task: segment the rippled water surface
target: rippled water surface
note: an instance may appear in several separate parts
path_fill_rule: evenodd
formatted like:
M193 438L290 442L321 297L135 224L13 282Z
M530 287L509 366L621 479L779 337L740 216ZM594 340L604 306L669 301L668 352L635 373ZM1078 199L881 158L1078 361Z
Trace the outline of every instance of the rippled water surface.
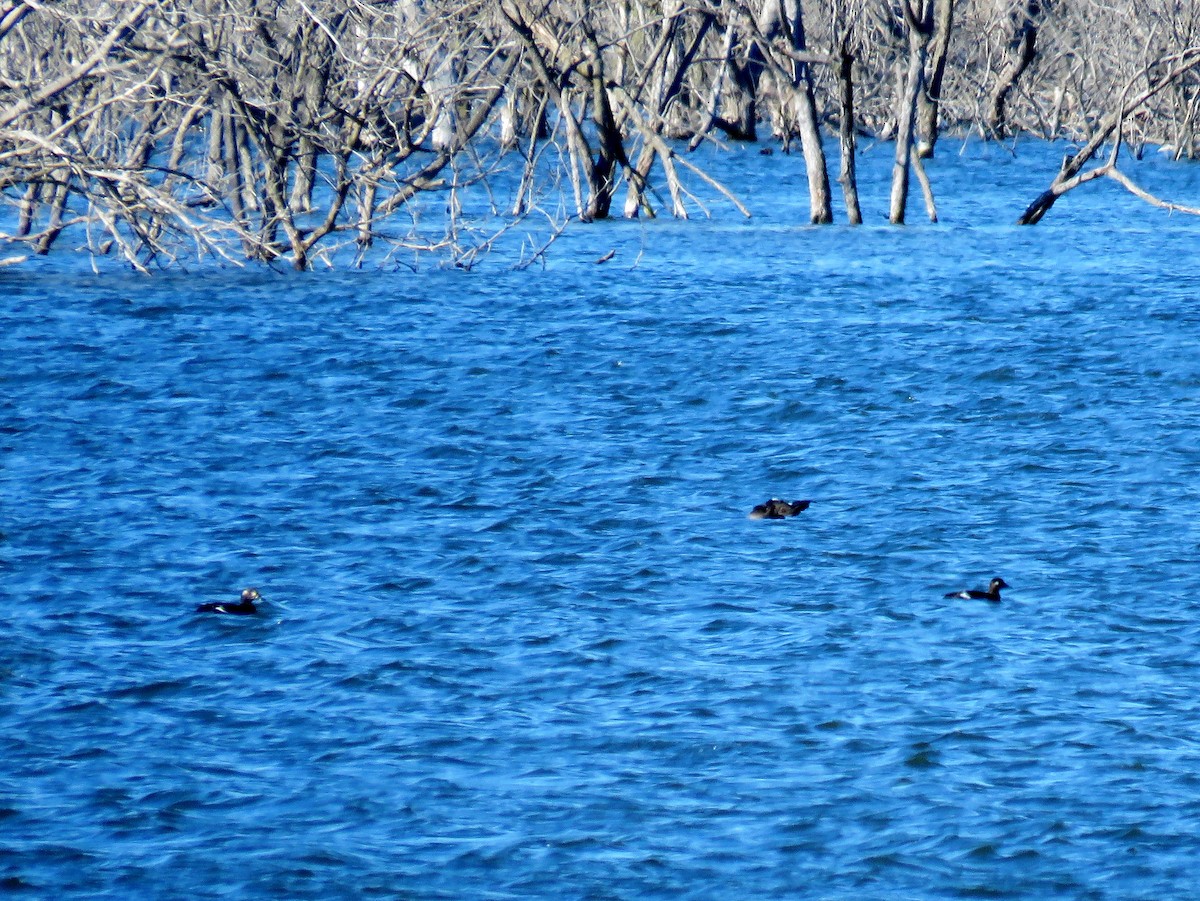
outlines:
M1054 173L1054 151L946 148L933 168L943 223L883 226L879 183L867 227L805 228L800 159L735 153L721 174L759 214L688 222L610 223L573 231L552 249L546 269L514 273L490 262L474 272L84 274L62 259L0 273L0 576L6 601L0 647L0 886L36 897L782 898L1187 897L1200 881L1200 618L1195 589L1200 525L1200 222L1167 216L1103 186L1069 196L1034 230L1008 224ZM258 618L204 616L193 608L254 584L268 601ZM1138 175L1186 200L1200 182L1189 167L1147 162ZM749 507L771 496L813 500L800 518L750 522ZM1013 585L999 605L942 598L996 575Z

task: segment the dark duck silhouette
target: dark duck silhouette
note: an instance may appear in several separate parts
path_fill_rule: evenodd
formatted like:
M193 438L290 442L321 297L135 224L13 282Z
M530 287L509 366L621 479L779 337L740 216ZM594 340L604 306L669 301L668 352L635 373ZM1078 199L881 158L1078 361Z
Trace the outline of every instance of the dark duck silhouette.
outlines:
M761 504L756 505L749 514L749 519L781 519L797 515L807 509L811 503L808 499L791 502L773 498Z
M1000 589L1011 587L1001 578L992 578L986 591L973 589L947 593L943 597L950 598L973 599L982 599L998 603L1001 599Z
M252 615L258 612L254 602L261 600L260 594L256 588L247 588L242 591L238 602L234 603L226 602L215 602L202 604L195 608L197 612L238 615Z

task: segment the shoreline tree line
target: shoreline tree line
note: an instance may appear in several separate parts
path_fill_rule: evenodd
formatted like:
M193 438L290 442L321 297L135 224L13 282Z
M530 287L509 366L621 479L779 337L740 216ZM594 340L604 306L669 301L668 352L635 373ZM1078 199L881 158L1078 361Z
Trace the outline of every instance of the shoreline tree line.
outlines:
M532 217L544 220L547 243L568 220L703 213L698 187L747 213L744 203L702 167L692 151L706 142L756 142L804 156L811 223L832 222L835 184L848 222L862 222L855 158L862 137L893 142L895 157L887 217L903 224L918 188L925 215L936 221L936 193L923 167L945 133L1006 142L1021 134L1071 142L1073 151L1019 220L1039 222L1064 192L1106 176L1156 206L1198 212L1145 192L1118 164L1151 145L1190 160L1200 151L1200 4L1187 0L492 0L59 0L0 0L0 237L12 262L63 245L119 256L140 270L195 256L283 263L302 269L332 258L362 260L429 251L468 266L509 228Z

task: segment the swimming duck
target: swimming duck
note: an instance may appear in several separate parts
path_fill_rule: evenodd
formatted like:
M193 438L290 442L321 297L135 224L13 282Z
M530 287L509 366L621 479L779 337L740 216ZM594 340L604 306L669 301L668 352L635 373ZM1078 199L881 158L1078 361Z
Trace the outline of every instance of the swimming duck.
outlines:
M948 593L943 596L949 598L974 599L983 599L994 602L1001 601L1000 589L1011 587L1001 578L993 578L990 582L987 590L966 590Z
M260 592L255 588L248 588L241 591L240 601L236 603L216 602L201 604L196 608L196 612L206 612L222 614L243 615L252 615L258 613L254 602L261 600Z
M808 508L811 502L807 500L800 500L791 502L773 498L761 504L756 505L749 514L750 519L781 519L796 515Z

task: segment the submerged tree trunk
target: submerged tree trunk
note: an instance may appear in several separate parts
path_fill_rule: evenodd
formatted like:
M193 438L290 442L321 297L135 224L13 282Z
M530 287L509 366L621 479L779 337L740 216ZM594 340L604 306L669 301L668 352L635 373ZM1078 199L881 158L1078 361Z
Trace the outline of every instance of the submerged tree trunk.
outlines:
M688 145L688 150L695 150L715 126L734 139L751 141L755 140L753 116L753 98L743 96L744 86L738 81L747 79L744 70L733 59L732 49L736 31L735 26L731 23L726 26L722 40L722 48L709 89L709 96L701 125L697 128ZM722 103L726 96L724 87L727 80L731 83L735 101L739 98L745 101L735 106L737 123L721 117ZM742 117L749 103L749 121L743 121Z
M1131 100L1126 101L1123 94L1121 105L1107 115L1087 144L1073 156L1064 159L1061 170L1049 187L1033 201L1019 218L1017 224L1037 224L1062 194L1098 177L1111 176L1120 181L1119 173L1115 174L1116 152L1119 147L1125 118L1167 87L1177 82L1184 76L1200 68L1200 46L1156 60L1136 80L1149 76L1149 85ZM1110 137L1114 142L1114 154L1109 163L1084 174L1083 168Z
M862 218L857 187L855 117L854 112L853 57L849 49L847 36L843 36L839 44L837 59L837 73L840 113L839 135L841 172L838 180L842 188L849 223L855 225L862 224Z
M812 76L808 63L789 56L780 62L768 55L769 47L758 48L758 58L764 69L768 63L774 77L787 83L794 91L792 99L807 175L810 205L810 223L826 224L832 221L831 195L827 167L818 120ZM766 41L783 40L796 56L806 55L806 41L800 0L767 0L762 9L757 23L760 33Z
M813 79L810 65L805 62L796 63L796 78L800 91L797 101L799 108L799 127L803 154L805 159L810 201L810 222L815 225L832 223L831 193L827 167L815 98ZM788 0L792 10L792 45L795 50L803 52L807 49L800 0Z
M1193 2L1119 3L1113 16L1094 16L1096 4L1030 0L825 0L805 23L801 0L604 0L502 0L498 3L318 0L224 3L207 0L123 0L95 6L82 0L0 1L0 200L10 224L0 243L19 243L31 255L70 242L101 254L115 248L136 268L172 262L183 254L313 265L351 258L382 245L381 259L432 250L461 261L533 210L545 214L553 232L568 220L610 217L623 175L627 185L626 215L652 215L660 202L681 217L710 190L731 196L668 139L755 138L758 114L769 111L786 147L794 139L804 154L811 222L832 219L828 166L819 123L838 118L842 189L849 222L862 222L855 167L858 134L896 139L888 215L902 223L916 178L932 219L937 211L920 159L933 151L942 126L1003 136L1023 127L1086 142L1020 220L1036 223L1065 191L1104 176L1145 197L1098 149L1105 143L1168 141L1190 154L1199 104L1200 49ZM810 30L822 54L808 52L804 25L819 7L831 19Z
M1008 133L1008 127L1006 106L1008 97L1018 80L1035 58L1038 28L1037 24L1041 11L1039 0L1026 0L1018 27L1010 46L1009 62L998 76L990 94L987 121L988 130L997 139L1004 139Z
M917 154L920 158L932 158L939 134L938 119L943 80L946 67L952 27L955 0L935 0L934 15L934 32L929 51L929 75L926 89L919 93L919 111L917 132L919 139Z
M904 13L908 29L909 57L907 71L903 81L903 91L899 103L895 153L889 211L889 221L893 224L904 224L908 194L918 95L922 88L926 50L930 34L931 0L905 0Z
M641 213L653 218L654 210L648 195L648 181L655 159L660 159L672 198L672 212L678 217L687 218L676 177L671 153L662 153L663 144L658 140L665 132L678 131L670 124L672 107L677 106L686 79L714 22L713 15L703 15L696 24L695 31L685 43L682 39L684 18L681 0L673 0L663 6L665 19L660 28L658 39L649 55L650 64L633 85L632 91L623 90L619 84L613 89L621 103L625 123L631 123L642 136L642 145L635 165L627 165L627 192L624 213L627 218L637 218ZM706 127L711 125L713 105L709 105ZM646 115L638 114L639 101ZM716 77L718 91L722 75Z
M758 140L758 117L757 84L750 67L731 60L728 67L731 89L727 94L723 107L725 114L717 118L713 123L732 140L752 143Z
M854 67L855 61L854 42L860 33L861 11L855 7L853 0L837 0L832 7L831 31L834 45L834 71L837 89L839 124L840 170L838 181L841 186L849 224L856 225L863 223L858 193L856 164L857 142L857 117L855 105Z
M299 211L308 212L313 209L313 192L315 187L320 148L315 136L319 129L318 118L321 114L321 103L326 94L336 47L330 37L334 29L340 28L340 22L336 21L322 28L307 22L303 36L298 40L296 71L303 74L301 84L293 86L292 108L296 111L299 129L290 204Z
M65 167L48 173L46 182L43 186L43 202L49 207L50 213L49 223L36 242L34 251L39 255L46 255L55 241L64 229L64 214L68 200L71 175Z
M592 41L596 52L592 62L591 78L593 123L597 134L599 151L593 168L590 187L591 197L588 210L588 219L603 219L609 217L616 188L616 174L618 166L629 167L620 130L615 120L607 91L598 46Z
M544 89L555 102L567 133L568 148L572 159L582 167L590 187L596 183L595 166L590 146L571 105L568 95L561 87L562 77L553 67L552 62L536 41L532 27L524 17L524 11L514 3L511 8L505 2L501 7L501 12L523 44L536 77ZM576 189L577 213L582 220L589 221L593 218L596 205L595 199L590 197L586 202Z

